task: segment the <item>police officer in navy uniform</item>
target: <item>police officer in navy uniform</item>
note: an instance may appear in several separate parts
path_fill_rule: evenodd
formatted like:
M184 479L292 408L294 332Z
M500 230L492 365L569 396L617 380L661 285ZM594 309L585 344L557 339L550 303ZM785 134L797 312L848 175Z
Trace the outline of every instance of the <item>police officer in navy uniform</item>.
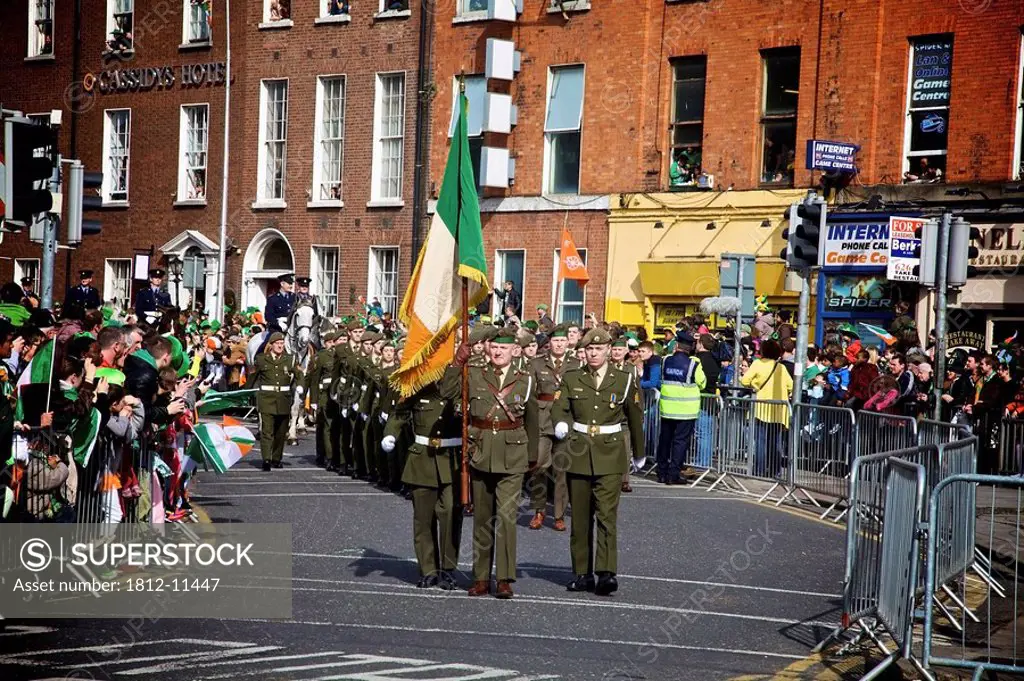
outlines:
M91 285L93 276L93 270L89 269L84 269L80 271L80 285L68 289L63 308L66 310L76 306L83 310L95 309L99 308L102 304L99 292L96 288Z
M137 321L152 324L156 323L162 314L163 308L168 308L172 306L171 299L168 292L162 289L163 279L166 273L163 269L156 268L149 270L149 287L138 292L136 296L135 311Z
M286 323L290 316L295 303L295 295L292 291L294 279L292 274L287 274L277 277L281 288L278 292L268 297L264 317L269 331L285 331L282 327L282 319Z

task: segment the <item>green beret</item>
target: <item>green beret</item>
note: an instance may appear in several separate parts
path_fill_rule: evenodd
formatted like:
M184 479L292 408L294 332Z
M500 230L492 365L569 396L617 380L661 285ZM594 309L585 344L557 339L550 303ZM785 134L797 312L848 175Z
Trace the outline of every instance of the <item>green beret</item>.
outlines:
M323 341L328 342L332 342L336 340L338 335L335 331L329 331L322 336Z
M520 347L525 348L532 344L537 342L534 334L525 332L520 332L517 336L517 340Z
M611 346L614 347L628 347L628 338L624 335L620 335L612 341Z
M533 320L529 320L523 323L523 327L530 330L535 332L538 328L538 323Z
M595 328L588 331L583 337L578 346L584 348L590 345L601 345L610 344L612 340L607 331Z
M279 331L276 331L271 333L267 341L268 344L273 343L279 340L284 341L285 337L283 333Z
M361 343L371 342L375 342L383 339L383 335L373 330L367 330L361 338Z
M350 332L358 329L363 328L363 324L359 320L355 319L351 319L347 324L347 328Z
M120 328L124 326L124 323L119 320L111 319L104 322L103 326L105 327Z
M568 324L562 323L554 327L549 335L551 338L560 337L568 337Z
M537 306L537 309L541 310L548 311L549 307L546 303L542 303Z
M494 337L490 339L492 343L503 344L514 344L518 343L516 329L509 327L504 327L498 330Z
M109 321L113 316L114 311L112 307L108 306L104 306L101 310L102 316L105 321Z

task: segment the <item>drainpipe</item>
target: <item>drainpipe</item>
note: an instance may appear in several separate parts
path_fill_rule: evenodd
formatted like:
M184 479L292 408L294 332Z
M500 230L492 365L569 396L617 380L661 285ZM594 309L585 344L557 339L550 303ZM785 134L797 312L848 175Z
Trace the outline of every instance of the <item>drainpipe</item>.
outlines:
M410 274L415 266L422 243L421 224L426 217L429 149L429 123L432 95L432 70L431 66L433 26L429 23L434 13L428 10L429 3L421 3L419 7L420 21L418 56L417 109L415 131L415 159L413 183L414 187L411 236L412 244L412 254L409 260ZM426 90L431 89L429 96Z

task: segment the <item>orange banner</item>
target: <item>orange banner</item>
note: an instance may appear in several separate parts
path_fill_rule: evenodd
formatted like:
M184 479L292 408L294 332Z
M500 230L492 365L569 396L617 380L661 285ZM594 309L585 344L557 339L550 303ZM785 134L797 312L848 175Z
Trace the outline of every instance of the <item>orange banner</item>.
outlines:
M589 275L586 266L580 256L568 229L563 229L561 240L560 255L559 280L571 279L581 282L585 282L589 281Z

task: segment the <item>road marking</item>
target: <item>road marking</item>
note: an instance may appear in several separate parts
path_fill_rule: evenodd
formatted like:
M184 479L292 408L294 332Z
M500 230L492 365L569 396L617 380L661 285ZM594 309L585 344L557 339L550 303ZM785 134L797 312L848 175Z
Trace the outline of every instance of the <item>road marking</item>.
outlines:
M650 641L623 641L571 636L560 633L557 637L547 635L518 632L496 632L403 626L397 625L375 625L355 623L343 623L316 621L249 619L244 621L280 624L291 624L303 626L318 626L370 630L396 631L423 634L423 633L512 638L516 639L566 642L588 644L604 644L616 646L647 647L670 650L731 654L793 660L802 660L805 656L756 650L693 646L681 644L661 643Z
M825 598L841 598L843 594L811 591L730 583L720 583L707 581L625 574L619 574L618 578L681 584L687 584L764 592ZM415 559L389 556L350 555L294 552L286 555L298 557L341 559L355 561L360 560L390 562L416 563ZM537 572L571 574L571 570L567 568L527 567L519 567L524 573ZM472 567L472 562L463 561L458 564L462 567Z
M0 633L0 637L6 637L30 635L51 633L57 631L55 628L42 626L10 626L2 633Z
M301 655L280 656L259 658L258 662L266 662L300 658L321 657L335 655L354 661L342 663L340 666L363 663L367 664L384 663L392 664L403 663L414 666L430 665L432 661L413 658L403 658L361 654L346 654L340 651L332 651L332 652ZM272 672L279 672L291 669L285 666L268 670L261 668L255 671L230 673L199 677L194 681L214 681L220 679L227 679L242 676L262 675ZM229 660L229 661L216 662L206 666L237 664L244 661Z
M51 654L62 654L82 652L94 652L104 654L112 654L119 650L136 646L151 646L165 644L203 645L222 648L237 648L254 647L255 643L243 642L213 641L204 639L176 638L167 640L149 641L141 640L128 643L111 644L70 648L61 648L36 651L31 651L4 656L0 656L0 663L7 663L20 664L19 659L26 657L36 657Z
M195 664L207 664L207 660L217 660L229 657L246 656L252 656L264 652L282 650L283 646L254 646L229 650L189 652L155 656L150 656L94 662L83 664L67 665L76 668L103 667L109 665L123 665L139 663L160 662L164 663L136 669L129 669L116 672L121 675L133 675L161 673L189 667Z

